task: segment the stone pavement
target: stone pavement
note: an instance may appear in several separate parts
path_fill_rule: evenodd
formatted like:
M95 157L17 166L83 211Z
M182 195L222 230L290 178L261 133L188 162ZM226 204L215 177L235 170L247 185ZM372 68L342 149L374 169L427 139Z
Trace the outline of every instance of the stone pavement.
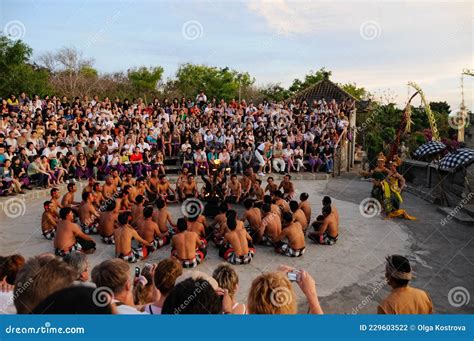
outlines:
M391 253L408 254L413 247L413 240L406 228L397 221L384 221L379 215L369 219L361 215L359 208L359 202L352 200L354 196L369 197L370 183L357 182L358 186L347 188L346 192L336 193L334 201L339 210L341 223L339 242L333 246L316 245L307 240L306 254L300 258L290 258L276 254L271 248L258 246L255 258L250 265L235 266L240 278L240 289L238 293L238 300L245 301L252 280L262 272L275 270L281 263L307 270L316 279L318 291L323 307L327 313L349 313L362 302L368 288L384 286L383 275L384 256ZM31 198L11 197L1 201L0 218L0 248L2 256L17 253L28 257L44 252L53 252L52 242L46 240L41 236L40 221L43 201L47 199L41 195L31 195ZM338 183L351 180L329 179L331 180L294 180L298 193L309 192L314 217L320 212L322 197L332 191L332 182ZM96 235L98 248L95 254L89 255L90 268L103 260L114 256L114 248L101 243ZM221 262L216 248L210 245L207 259L196 269L211 274L214 268ZM170 256L170 247L168 246L152 254L146 262L155 262ZM355 311L361 313L375 312L376 302L370 302ZM175 218L182 215L180 205L174 205L169 207ZM305 312L305 305L300 290L295 288L299 296L300 312ZM145 262L138 262L136 266L143 266ZM80 184L78 190L78 198L81 191ZM237 207L240 216L241 207Z

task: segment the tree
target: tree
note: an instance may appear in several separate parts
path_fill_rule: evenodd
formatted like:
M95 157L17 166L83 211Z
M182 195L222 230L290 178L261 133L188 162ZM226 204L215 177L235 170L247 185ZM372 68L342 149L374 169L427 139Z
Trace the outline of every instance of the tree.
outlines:
M13 93L17 95L22 92L33 94L33 93L42 95L46 94L51 90L48 84L48 71L40 68L36 65L29 62L32 54L32 49L20 40L14 41L5 36L0 36L0 73L1 77L0 86L0 93L3 95Z
M289 98L290 94L289 90L285 89L279 84L270 84L260 90L263 94L266 99L276 101L278 102L283 101Z
M148 93L153 93L157 92L157 85L163 74L164 70L161 66L153 67L148 67L142 66L142 67L130 69L127 72L127 76L130 83L131 88L135 95L138 96Z
M317 83L326 78L329 78L332 74L331 70L327 70L323 67L315 72L311 70L308 74L306 74L303 81L302 81L298 79L294 79L293 83L290 86L288 90L293 94L299 91L303 90L312 85Z
M222 99L229 100L233 98L238 98L239 94L239 89L242 90L252 85L254 81L247 72L240 73L227 67L223 68L204 66L206 65L184 64L179 67L176 76L176 80L167 82L168 92L172 89L180 89L183 97L195 97L200 90L204 90L208 98L214 97L218 99Z
M338 85L345 91L353 96L358 100L362 99L368 95L367 90L363 87L357 87L356 83L354 81L353 83L341 84Z

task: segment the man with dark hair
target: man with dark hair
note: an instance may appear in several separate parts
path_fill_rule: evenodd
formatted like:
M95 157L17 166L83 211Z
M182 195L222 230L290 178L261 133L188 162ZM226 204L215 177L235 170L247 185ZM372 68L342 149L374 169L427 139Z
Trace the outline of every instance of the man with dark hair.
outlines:
M315 231L308 234L308 238L317 243L325 245L332 245L336 243L338 238L339 227L337 222L336 217L331 211L331 205L323 206L322 211L323 215L317 218L321 219L322 217L322 221L315 221L312 225Z
M110 245L114 244L114 236L113 232L118 218L118 212L116 209L116 204L115 200L108 199L105 209L105 211L101 212L99 217L98 224L98 232L101 237L101 240L106 244Z
M61 220L58 223L56 229L56 234L54 238L55 255L62 257L72 252L79 251L86 253L94 253L96 244L94 240L89 236L84 233L78 225L74 223L74 215L72 209L68 207L63 207L59 212Z
M162 314L223 314L223 301L219 295L215 291L209 282L201 278L197 279L189 278L177 284L176 284L169 294L164 303L162 310ZM190 299L191 296L194 299Z
M251 262L255 253L255 250L252 244L252 237L250 236L245 228L238 228L238 222L235 217L232 215L227 217L227 224L228 232L224 236L224 242L220 252L226 261L232 264L247 264ZM239 225L244 225L241 221Z
M289 203L290 209L293 214L293 216L294 220L300 223L303 229L303 233L306 234L306 230L308 226L308 221L307 221L305 213L303 211L299 206L298 202L292 199Z
M158 198L156 201L157 211L154 211L152 218L155 223L157 223L160 230L162 234L166 235L167 234L171 236L176 233L176 223L173 222L171 214L167 207L165 199Z
M245 211L242 217L242 221L248 220L248 225L246 228L249 233L255 239L255 243L259 241L260 231L262 224L262 214L259 208L254 207L254 201L250 199L246 199L244 202Z
M295 192L294 184L291 180L291 176L290 174L286 174L283 179L278 188L278 190L284 189L283 190L283 197L285 200L289 200L293 199Z
M77 192L77 187L75 183L71 182L67 184L67 191L62 198L61 203L62 207L69 207L73 209L76 213L80 202L74 201L74 197L76 190Z
M51 206L51 201L45 201L43 205L44 209L41 220L41 224L42 234L46 239L50 240L54 239L56 226L59 221L57 211L54 211L52 204Z
M139 225L143 221L144 199L145 199L143 195L137 195L135 198L135 204L132 205L131 210L131 225L135 227Z
M273 193L275 203L280 209L282 213L290 212L291 211L287 200L284 199L284 197L283 193L279 190L278 190Z
M377 309L377 314L433 314L433 305L430 297L427 292L408 286L409 282L412 278L412 270L408 259L400 255L394 255L386 257L386 262L385 277L387 282L392 289L391 293L381 302Z
M278 240L282 228L281 219L279 215L271 211L271 206L265 202L262 207L262 212L263 216L262 223L262 227L260 230L260 240L262 245L271 246L275 246Z
M232 174L231 177L224 200L229 203L239 203L241 198L242 190L242 186L240 182L238 181L237 176L236 174Z
M280 234L277 239L278 243L276 250L280 254L291 257L299 257L303 255L305 251L305 238L302 229L301 225L293 219L293 215L289 212L286 212L282 214L283 219L283 223L282 230Z
M130 263L134 263L141 259L145 259L148 255L148 251L147 247L152 245L150 243L142 238L135 229L133 229L129 223L130 221L130 215L128 212L124 212L118 215L118 227L114 229L115 251L116 257L126 261ZM132 247L132 240L134 239L141 244L139 247L135 248Z
M311 220L311 216L312 210L310 203L308 202L309 194L305 192L304 192L302 193L301 193L299 198L300 200L299 206L303 211L306 217L306 219L308 223L309 224Z
M225 232L226 228L226 214L228 210L228 204L224 201L219 207L219 214L218 214L214 217L214 221L211 223L210 228L212 229L213 233L213 239L215 243L218 247L222 245Z
M281 210L279 206L274 203L271 195L265 195L263 199L263 203L266 204L270 205L271 211L271 212L276 214L281 218L282 211Z
M177 222L178 233L173 236L171 242L171 256L181 262L183 268L193 268L200 264L204 260L206 253L205 247L198 234L192 231L188 231L187 221L183 218L179 218Z
M169 239L167 234L162 234L157 224L152 220L153 212L153 207L148 206L143 209L143 215L144 219L138 226L138 232L141 237L152 245L148 247L148 254L156 250L169 243Z
M99 218L99 214L95 208L93 204L94 198L91 192L83 192L82 195L82 202L79 208L78 213L81 224L81 228L85 234L96 234L98 225L97 218Z

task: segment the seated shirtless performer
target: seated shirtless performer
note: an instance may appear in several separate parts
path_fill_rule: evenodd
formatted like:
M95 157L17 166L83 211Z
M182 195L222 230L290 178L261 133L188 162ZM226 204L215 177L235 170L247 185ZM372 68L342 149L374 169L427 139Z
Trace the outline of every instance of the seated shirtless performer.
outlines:
M180 218L177 222L178 233L172 237L171 244L172 248L171 252L171 256L181 262L183 268L193 268L200 264L204 259L206 255L206 247L204 246L197 233L187 230L187 224L185 218Z
M181 193L180 197L184 202L184 200L189 198L198 197L199 193L197 185L195 178L193 174L189 174L187 177L186 181L183 181L180 185L180 193Z
M76 184L71 182L67 186L67 191L62 198L61 203L62 207L69 207L73 209L73 211L77 213L78 208L80 204L81 203L74 200L75 193L77 190Z
M306 231L308 226L308 222L306 218L306 216L304 212L299 206L298 202L294 200L291 200L289 204L294 220L300 223L303 229L303 233L307 234L306 233Z
M305 237L303 233L301 224L293 220L293 215L289 212L285 212L282 217L283 219L283 223L282 230L278 238L278 244L276 248L276 252L286 256L293 257L299 257L303 255L305 251Z
M115 251L116 258L120 258L130 263L134 263L141 259L145 259L148 255L148 251L147 247L152 245L142 238L135 229L133 229L129 223L131 218L129 212L124 212L118 215L118 227L114 229ZM135 248L132 247L132 240L135 239L140 245L139 247Z
M244 202L245 211L242 217L242 221L248 220L247 230L254 240L254 242L259 242L259 231L261 227L262 221L262 216L261 212L259 208L254 207L254 201L250 199L246 199Z
M43 205L44 207L44 211L42 215L41 224L42 234L46 239L51 240L54 238L55 234L56 226L59 220L58 217L57 212L54 212L54 206L51 205L51 201L45 201Z
M278 190L284 189L283 190L283 199L288 200L292 200L295 194L295 190L293 182L291 180L291 175L287 174L286 174L283 179L278 188Z
M83 202L81 204L79 208L78 213L82 229L85 234L97 234L97 228L98 224L97 219L99 215L93 204L94 197L93 197L92 193L88 192L84 192L82 195Z
M162 234L171 236L176 233L176 224L173 222L171 214L168 209L165 201L161 199L156 199L156 205L158 210L154 212L152 218L155 223L157 223L160 230ZM171 240L168 238L168 242Z
M152 220L153 212L153 207L148 206L144 208L143 213L144 220L137 226L139 235L145 240L151 244L148 248L148 252L149 254L154 251L169 243L168 234L163 234L160 230L157 223Z
M63 207L61 203L59 203L60 194L59 189L55 188L52 188L50 192L51 197L50 201L50 205L52 209L53 214L55 214L57 218L59 218L59 214L58 210Z
M338 234L339 228L337 219L335 214L333 213L330 205L323 207L322 211L323 215L323 222L315 221L312 225L316 232L311 232L308 234L308 238L317 243L325 245L332 245L336 243L338 238Z
M138 224L142 222L144 218L143 217L144 201L144 197L141 195L137 195L135 199L135 203L131 207L131 225L134 227L138 226Z
M289 212L291 211L289 206L288 201L285 200L283 196L283 193L279 190L278 190L274 192L274 200L276 205L281 208L282 213Z
M240 203L242 191L242 186L241 182L238 181L237 176L236 174L232 174L231 177L226 193L224 200L229 203Z
M74 213L70 207L65 207L59 210L60 220L56 227L56 234L54 238L54 242L55 254L58 256L63 257L69 253L78 251L86 253L94 253L96 244L93 239L89 236L82 232L81 228L73 222L74 220Z
M105 208L105 211L100 213L98 224L98 232L101 237L101 239L104 243L109 245L114 244L114 236L113 232L117 222L119 211L116 210L116 201L112 200L109 200Z
M308 193L304 192L300 194L300 202L299 206L303 211L305 214L308 223L308 225L311 220L311 216L312 210L310 203L308 201L309 196Z
M278 238L281 232L282 227L281 220L279 215L271 211L271 205L266 203L262 207L262 212L263 216L261 228L259 231L260 239L260 244L268 246L275 246L279 240Z
M172 188L170 183L167 179L165 174L161 174L160 176L159 174L159 180L157 186L158 196L162 199L169 203L173 203L177 202L177 197L175 192Z
M188 231L192 231L198 234L203 244L207 246L206 232L204 224L197 218L200 216L192 215L187 218L187 223Z
M243 223L238 224L238 221L233 217L227 218L227 224L228 232L224 236L224 243L221 249L220 253L226 261L232 264L247 264L251 262L255 253L252 243L252 238L243 227L238 228L238 225L243 226Z
M213 240L216 245L217 246L221 246L223 244L224 236L224 235L226 231L226 220L227 220L226 216L228 209L228 203L224 202L220 204L219 209L219 214L218 214L214 217L214 221L211 223L210 227L213 234Z

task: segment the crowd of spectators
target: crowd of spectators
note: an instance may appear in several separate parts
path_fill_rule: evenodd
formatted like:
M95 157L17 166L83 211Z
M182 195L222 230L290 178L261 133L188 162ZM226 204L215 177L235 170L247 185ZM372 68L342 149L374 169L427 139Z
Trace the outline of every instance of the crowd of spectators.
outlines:
M72 180L85 179L92 176L100 180L113 169L117 169L121 175L131 173L136 177L147 176L153 168L162 173L167 172L166 159L176 160L180 168L188 168L191 172L209 174L210 170L223 166L237 174L252 166L260 174L278 172L331 172L333 167L333 153L339 137L348 124L348 117L355 104L351 99L337 104L335 100L323 99L309 103L292 101L288 103L240 101L232 100L228 102L214 98L208 98L202 90L195 98L156 99L146 104L141 98L129 100L103 98L46 96L42 98L23 93L1 99L0 146L0 195L19 193L36 186L48 188Z

